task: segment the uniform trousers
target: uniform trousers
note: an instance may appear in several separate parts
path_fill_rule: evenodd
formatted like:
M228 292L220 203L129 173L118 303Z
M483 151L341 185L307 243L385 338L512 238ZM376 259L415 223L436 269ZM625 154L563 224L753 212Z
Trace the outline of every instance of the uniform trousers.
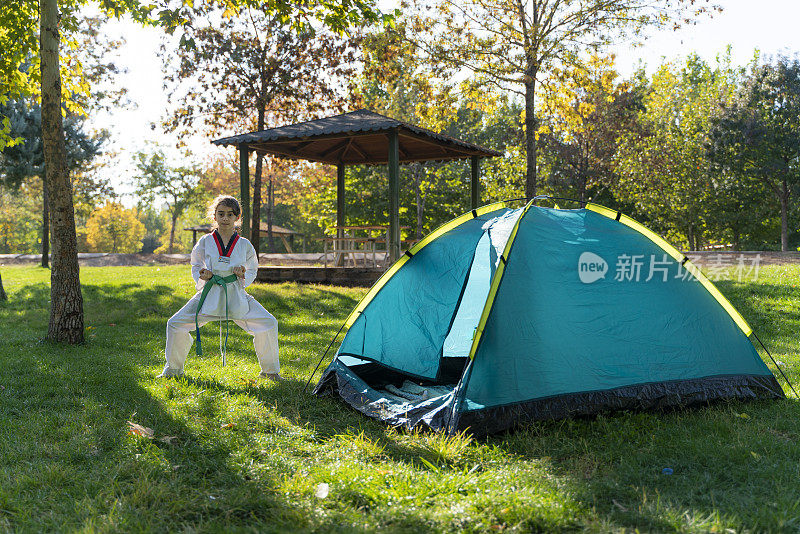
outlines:
M278 374L280 367L278 349L278 322L252 295L246 294L248 310L244 317L231 320L253 337L254 347L262 372L269 374ZM194 341L195 315L200 298L199 292L167 321L165 355L166 361L163 376L182 375L185 361ZM200 313L197 319L200 326L214 320L224 320L224 317Z

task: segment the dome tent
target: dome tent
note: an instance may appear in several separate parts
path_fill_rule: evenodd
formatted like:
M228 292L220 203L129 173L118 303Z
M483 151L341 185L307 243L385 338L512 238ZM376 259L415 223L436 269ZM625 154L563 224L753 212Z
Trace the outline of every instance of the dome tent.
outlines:
M721 399L784 398L784 392L749 340L752 329L738 312L687 258L650 230L618 212L591 203L580 209L541 208L530 201L524 208L512 209L503 202L476 209L442 226L413 247L380 278L345 321L348 330L334 358L317 385L315 394L337 394L355 409L390 424L411 427L421 424L452 433L467 429L476 435L508 429L526 420L553 419L617 409L641 409L695 404Z

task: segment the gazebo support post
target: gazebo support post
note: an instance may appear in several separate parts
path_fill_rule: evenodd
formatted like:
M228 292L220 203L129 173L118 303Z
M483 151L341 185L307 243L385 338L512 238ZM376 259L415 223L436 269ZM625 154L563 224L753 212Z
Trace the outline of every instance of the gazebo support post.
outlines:
M390 263L394 263L400 256L399 201L399 138L397 129L393 129L388 134L388 171L389 193L389 255Z
M475 209L479 206L480 202L480 160L478 156L474 155L470 157L471 163L471 209Z
M241 227L241 235L246 238L250 238L250 186L249 163L249 149L246 144L239 145L240 159L240 197L242 222Z
M342 227L346 225L345 198L345 164L340 161L337 165L337 216L336 223L338 227L336 234L338 239L335 242L334 250L341 248L343 243L341 240L345 235ZM344 266L345 259L343 254L334 254L335 266Z

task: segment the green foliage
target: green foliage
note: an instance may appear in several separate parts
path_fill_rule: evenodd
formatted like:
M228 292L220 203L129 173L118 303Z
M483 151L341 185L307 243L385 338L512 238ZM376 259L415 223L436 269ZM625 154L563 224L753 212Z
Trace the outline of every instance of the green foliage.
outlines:
M560 73L559 84L545 95L541 102L546 114L539 131L541 167L549 185L557 196L587 201L595 200L606 191L616 187L617 177L614 160L622 136L637 131L637 117L643 108L643 89L634 82L620 82L614 67L614 57L591 56L581 67L567 69Z
M0 253L10 254L33 254L41 251L41 228L42 224L41 205L41 187L26 181L15 191L0 186Z
M522 182L516 169L522 132L520 105L507 95L487 92L468 80L456 85L448 81L450 73L432 68L423 60L418 47L411 41L412 29L402 20L391 30L368 35L362 42L364 69L362 75L353 81L351 89L356 105L454 137L511 154L511 158L482 160L482 203L501 198L518 197ZM470 208L470 166L469 159L447 163L437 162L416 163L400 166L400 224L409 228L402 231L404 239L414 239L426 234L443 223ZM387 169L382 166L369 167L348 167L346 181L347 224L388 224ZM335 178L331 178L307 204L309 217L322 227L335 225Z
M192 232L183 230L188 227L208 224L210 222L207 217L205 202L198 202L186 208L176 222L173 246L173 253L190 253L194 244L192 241ZM169 211L165 210L161 212L162 225L163 229L158 238L160 245L153 252L160 253L167 253L169 245L171 220ZM203 235L201 231L197 236L198 239Z
M709 146L709 156L723 172L745 182L739 189L756 190L759 182L779 205L782 222L781 234L782 250L788 250L790 201L800 188L800 123L796 120L800 112L800 60L781 57L773 63L755 64L737 92L736 97L714 123Z
M142 238L145 234L145 227L136 217L135 210L125 209L120 203L108 201L105 205L97 209L88 220L86 226L86 240L92 252L131 253L135 253L140 251L142 247Z
M163 244L159 238L169 228L168 224L168 214L162 211L158 210L152 205L143 205L138 207L137 212L137 219L145 226L145 234L142 240L142 253L152 253Z
M13 146L9 146L0 152L0 183L6 187L17 188L25 178L44 177L44 159L41 135L41 110L38 104L19 99L6 105L0 105L0 114L10 119L10 134L19 140ZM108 138L108 133L90 134L84 130L84 118L68 113L64 120L65 148L68 168L71 174L84 167L100 154L101 148Z
M704 233L718 229L722 224L715 219L715 214L724 200L720 195L725 188L715 189L715 178L721 185L721 177L714 175L706 158L706 146L712 118L719 113L720 105L730 99L736 83L736 72L725 61L713 69L697 56L690 56L683 65L663 64L655 74L647 87L643 110L639 115L639 129L624 133L617 158L617 169L621 178L614 192L620 200L634 205L637 213L662 232L678 231L683 237L683 243L695 250L702 241Z
M124 90L97 90L100 86L118 71L116 65L107 59L109 53L119 46L119 42L105 41L97 30L99 19L83 17L80 13L80 7L86 1L78 0L59 2L60 12L59 26L62 53L65 57L60 63L62 98L64 108L72 115L85 116L88 111L120 97ZM39 36L39 2L32 0L11 0L0 4L0 49L4 50L0 58L0 105L23 99L38 99L41 93ZM119 13L131 12L136 20L144 20L146 15L137 0L121 0L113 3ZM11 132L8 117L0 110L3 125L0 129L0 150L19 141ZM100 8L107 8L111 2L104 0Z
M133 182L136 194L140 197L140 207L152 206L154 202L166 200L170 219L170 233L168 238L166 251L172 254L173 250L177 221L188 208L197 204L205 194L200 184L202 173L199 167L172 166L168 162L163 152L157 150L149 154L142 152L136 153L137 167L140 173L134 177Z
M0 4L0 50L4 50L0 57L0 105L6 105L12 100L17 100L34 94L39 74L38 66L32 65L32 60L38 48L37 32L35 30L38 20L37 3L29 0L11 0ZM0 150L16 142L16 138L11 136L9 118L1 114L2 122L0 126Z

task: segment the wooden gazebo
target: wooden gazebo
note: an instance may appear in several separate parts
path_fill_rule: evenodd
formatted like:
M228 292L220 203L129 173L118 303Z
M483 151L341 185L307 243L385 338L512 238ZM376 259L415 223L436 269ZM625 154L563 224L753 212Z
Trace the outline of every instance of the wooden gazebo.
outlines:
M389 248L390 262L400 256L399 197L399 164L422 161L441 161L467 159L471 160L471 204L473 209L479 205L479 162L481 158L501 156L499 152L469 143L367 110L360 110L352 112L310 121L214 140L213 144L220 146L236 146L240 153L241 200L244 229L250 228L249 222L250 204L249 154L252 150L259 154L292 159L301 159L337 165L337 227L345 226L345 166L359 164L387 164L389 188Z

